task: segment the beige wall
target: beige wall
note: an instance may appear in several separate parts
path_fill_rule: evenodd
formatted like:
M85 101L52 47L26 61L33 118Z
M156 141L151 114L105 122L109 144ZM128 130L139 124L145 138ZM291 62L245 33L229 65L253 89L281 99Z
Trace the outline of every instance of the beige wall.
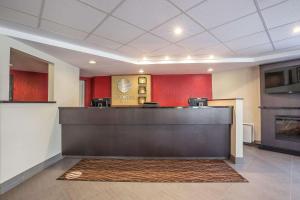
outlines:
M231 98L239 97L244 98L244 123L253 123L255 127L255 140L261 141L260 124L260 111L258 107L260 104L260 89L259 70L259 66L254 66L256 67L251 67L243 69L229 71L217 73L212 73L212 79L213 97L214 99Z
M58 106L79 106L79 68L75 67L41 51L40 51L14 39L0 35L0 100L9 100L9 50L11 47L40 58L54 64L50 65L49 73L50 99L57 102L54 104L38 104L34 103L30 104L16 103L10 104L0 103L0 184L52 157L61 153L61 129L58 120Z

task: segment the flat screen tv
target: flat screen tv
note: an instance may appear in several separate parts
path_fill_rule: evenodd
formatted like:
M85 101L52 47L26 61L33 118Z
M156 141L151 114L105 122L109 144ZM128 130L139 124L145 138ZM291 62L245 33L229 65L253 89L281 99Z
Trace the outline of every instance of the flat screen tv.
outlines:
M281 68L275 70L265 71L264 75L265 83L265 92L270 94L281 93L289 93L287 94L295 93L300 93L300 66L293 66L289 67Z

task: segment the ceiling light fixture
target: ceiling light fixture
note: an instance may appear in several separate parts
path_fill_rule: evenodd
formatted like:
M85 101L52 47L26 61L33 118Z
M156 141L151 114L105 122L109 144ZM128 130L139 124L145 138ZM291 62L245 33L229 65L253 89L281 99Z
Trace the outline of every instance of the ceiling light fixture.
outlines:
M191 56L189 55L185 58L189 60L191 59Z
M183 31L182 28L178 27L175 27L174 30L174 34L177 35L181 35Z
M294 27L293 32L294 33L300 33L300 26L296 26L298 27Z
M141 68L139 71L140 74L143 74L144 72L143 68L142 70Z
M207 71L209 72L213 72L214 71L213 68L209 68Z
M164 56L166 57L163 59L168 60L170 59L169 56Z
M91 60L90 59L89 64L96 64L96 61L95 60Z
M148 60L148 59L145 55L143 58L144 61Z

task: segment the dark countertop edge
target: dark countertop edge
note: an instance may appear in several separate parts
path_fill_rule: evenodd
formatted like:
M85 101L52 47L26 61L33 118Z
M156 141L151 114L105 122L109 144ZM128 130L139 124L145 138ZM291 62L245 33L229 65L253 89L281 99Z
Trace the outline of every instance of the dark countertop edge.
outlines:
M259 106L260 109L300 109L300 107L279 107L265 106Z
M202 109L219 108L232 108L232 106L212 106L194 107L183 107L177 106L179 107L101 107L103 108L99 107L59 107L59 109L91 109Z
M244 98L226 98L222 99L212 99L207 101L215 101L228 100L244 100Z
M26 104L39 103L37 104L44 103L51 103L52 104L57 102L55 101L0 101L0 103L7 103L18 104L16 103L22 104L22 103Z

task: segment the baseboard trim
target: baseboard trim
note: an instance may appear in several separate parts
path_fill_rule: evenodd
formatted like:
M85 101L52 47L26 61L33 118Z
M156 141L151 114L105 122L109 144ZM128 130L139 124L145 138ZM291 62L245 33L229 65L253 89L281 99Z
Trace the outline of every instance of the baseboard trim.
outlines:
M157 160L166 159L173 160L171 159L182 160L201 160L205 159L210 160L228 160L228 157L151 157L133 156L93 156L75 155L63 155L64 158L68 158L83 159L118 159L131 160L148 159L152 159Z
M259 147L260 149L272 151L281 153L293 155L298 156L300 156L300 151L291 150L275 147L274 147L266 145L259 145Z
M33 176L39 173L50 166L62 159L62 155L60 154L58 154L54 156L35 166L8 180L0 184L0 195L3 194L8 191L27 180Z
M242 164L244 162L244 158L242 157L236 157L232 155L230 155L230 161L235 164Z

